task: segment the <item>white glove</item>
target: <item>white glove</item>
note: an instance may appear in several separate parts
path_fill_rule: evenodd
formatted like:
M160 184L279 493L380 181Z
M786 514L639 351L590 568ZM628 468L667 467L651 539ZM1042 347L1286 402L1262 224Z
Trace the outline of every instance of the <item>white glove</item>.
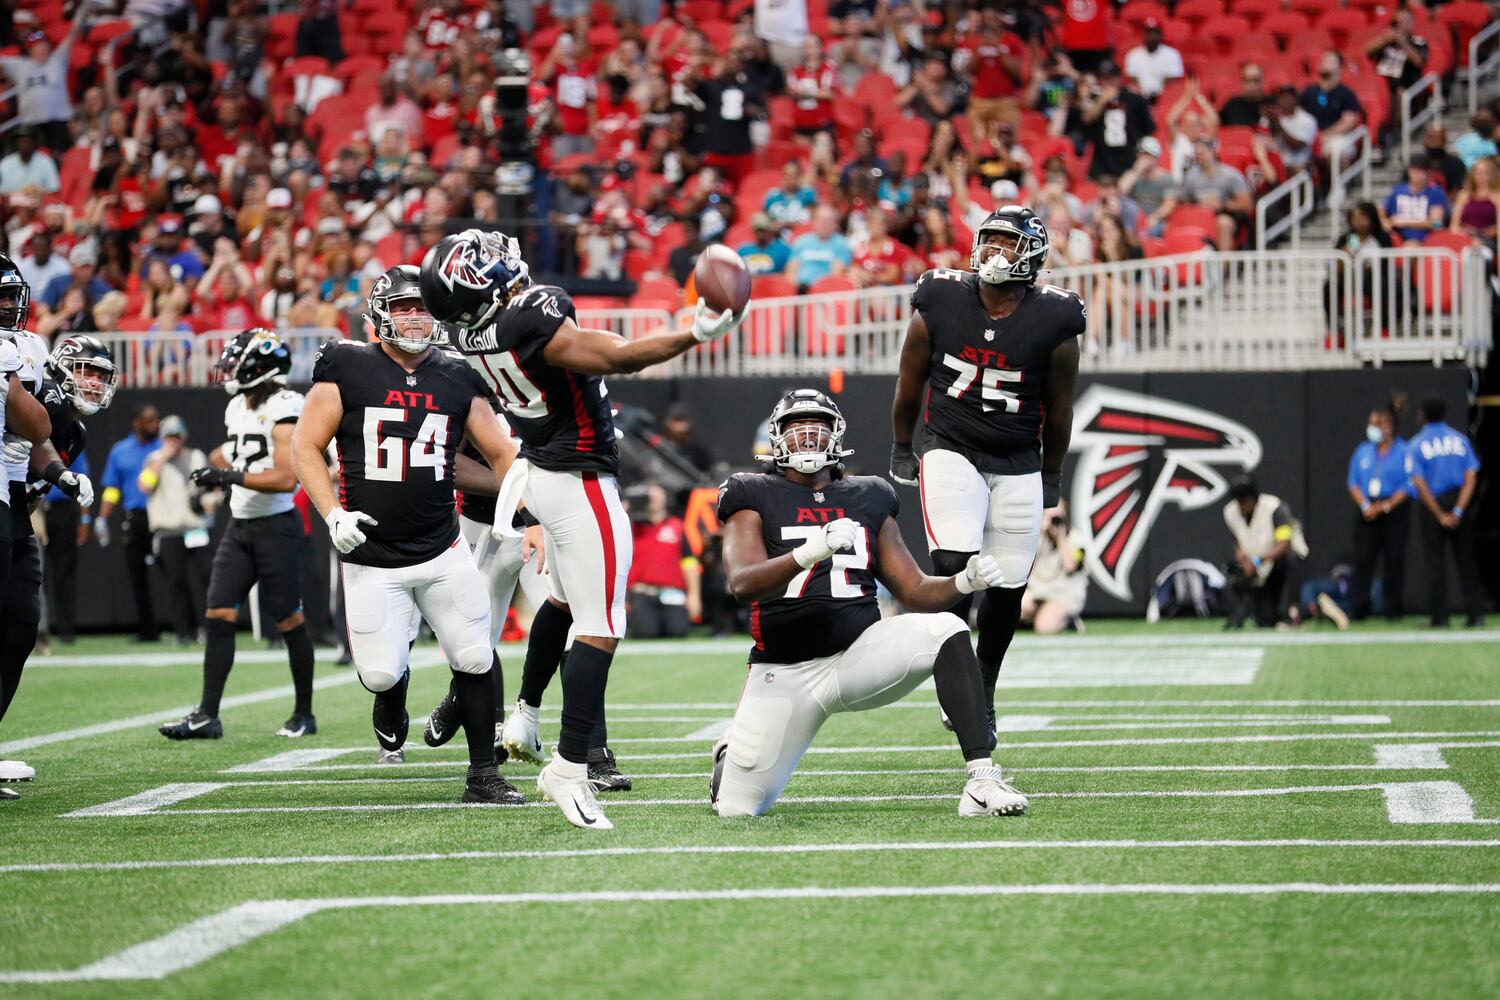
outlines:
M954 576L953 580L956 588L960 593L965 595L1003 585L1004 577L995 559L988 555L976 555L971 557L964 571Z
M793 550L792 555L797 564L804 569L810 569L819 562L829 558L836 552L849 550L854 547L856 534L861 530L856 522L848 518L841 518L821 527L820 532Z
M110 544L111 534L109 523L106 517L96 516L93 523L94 532L96 539L101 547L106 547Z
M14 433L6 432L3 438L3 447L0 447L0 453L6 465L20 465L28 463L32 444L29 440Z
M69 470L64 472L60 475L56 484L58 488L68 495L74 498L80 509L86 510L92 507L94 499L94 493L91 481L88 476Z
M722 338L738 327L744 318L744 313L737 315L727 309L720 313L714 313L701 298L698 302L692 329L693 336L699 343L708 343Z
M326 520L334 546L340 554L347 554L366 541L366 536L359 526L363 523L377 525L377 520L365 513L336 507L327 515Z

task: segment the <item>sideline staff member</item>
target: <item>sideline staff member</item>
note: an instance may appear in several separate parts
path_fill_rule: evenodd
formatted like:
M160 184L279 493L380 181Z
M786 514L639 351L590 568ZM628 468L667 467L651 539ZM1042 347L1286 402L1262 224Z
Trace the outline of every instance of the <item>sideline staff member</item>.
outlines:
M1409 445L1395 435L1396 414L1389 403L1372 410L1366 429L1367 440L1356 447L1348 468L1347 489L1359 511L1354 530L1355 565L1351 586L1351 617L1359 621L1371 613L1371 582L1377 560L1383 560L1384 601L1386 618L1395 619L1403 614L1404 573L1411 518L1407 500L1412 492L1407 476Z
M1433 627L1448 627L1445 543L1452 546L1460 580L1468 627L1483 626L1482 594L1477 567L1472 516L1468 513L1476 488L1479 463L1469 438L1444 422L1446 407L1442 400L1430 399L1421 402L1422 429L1409 441L1407 472L1422 506L1422 541L1429 580L1429 613Z

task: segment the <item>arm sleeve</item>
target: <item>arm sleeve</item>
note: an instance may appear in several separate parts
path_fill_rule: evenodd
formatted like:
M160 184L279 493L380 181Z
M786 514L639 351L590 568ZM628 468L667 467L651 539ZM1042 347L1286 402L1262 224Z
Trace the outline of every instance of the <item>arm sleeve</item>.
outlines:
M727 522L732 515L744 509L756 509L753 502L752 491L746 477L742 474L734 474L720 485L716 514L721 524Z
M275 424L295 423L301 413L304 403L304 398L301 394L288 390L280 392L273 398L271 415Z
M1472 471L1477 471L1480 467L1480 463L1475 449L1470 441L1465 436L1466 449L1463 467L1465 472Z
M314 362L312 378L314 382L337 382L339 369L339 357L344 348L344 341L335 338L325 342L320 348Z

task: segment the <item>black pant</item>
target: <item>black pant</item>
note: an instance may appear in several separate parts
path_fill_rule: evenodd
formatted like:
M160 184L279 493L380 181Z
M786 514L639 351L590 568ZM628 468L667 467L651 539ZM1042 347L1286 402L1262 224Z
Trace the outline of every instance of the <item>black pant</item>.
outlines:
M299 20L295 37L295 56L321 56L333 64L343 60L340 25L336 17L321 18L304 16Z
M1263 582L1257 575L1247 576L1237 571L1237 564L1230 563L1230 589L1235 599L1235 608L1229 621L1236 626L1251 616L1259 627L1273 627L1287 615L1288 602L1285 598L1289 576L1289 564L1295 557L1290 554L1277 561Z
M1424 506L1421 516L1423 548L1428 577L1429 616L1434 624L1445 624L1448 618L1446 566L1444 544L1452 546L1460 582L1465 613L1471 623L1482 617L1482 594L1477 567L1472 513L1467 511L1457 528L1445 529ZM1459 492L1455 489L1434 497L1440 509L1450 511L1456 504Z
M1361 513L1356 513L1353 536L1354 552L1354 574L1351 583L1351 615L1356 619L1366 618L1371 612L1370 590L1377 560L1381 561L1386 618L1396 618L1403 614L1405 560L1411 520L1410 506L1408 502L1371 521L1366 521Z
M656 596L631 590L629 597L630 605L629 609L630 633L637 638L675 638L687 635L691 624L686 607L682 605L666 605Z
M181 534L159 534L156 540L156 556L165 580L172 629L179 640L192 640L196 635L203 616L209 565L209 551L206 545L188 549Z
M124 512L122 523L122 552L136 610L137 624L137 636L141 641L154 642L160 638L160 629L151 600L149 567L152 555L152 538L145 508Z
M76 587L78 508L72 500L48 503L44 511L48 542L45 551L45 580L48 590L48 615L51 632L65 643L73 641L75 634L77 591Z

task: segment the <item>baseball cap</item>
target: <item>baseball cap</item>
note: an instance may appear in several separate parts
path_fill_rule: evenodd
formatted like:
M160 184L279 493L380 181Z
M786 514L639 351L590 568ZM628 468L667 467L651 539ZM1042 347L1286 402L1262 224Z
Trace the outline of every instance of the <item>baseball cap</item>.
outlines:
M1013 181L1006 179L998 179L991 185L990 192L996 203L1015 203L1019 200L1020 194L1019 188Z
M166 437L187 437L187 431L184 420L180 416L173 414L162 418L160 425L160 435Z
M217 215L222 213L222 204L219 198L212 194L205 194L198 197L194 203L193 213L197 215Z
M273 209L286 209L292 207L293 201L291 192L285 188L273 188L267 194L265 200L266 207Z
M166 233L176 233L181 230L182 222L182 217L174 213L168 213L158 217L158 226L161 232Z
M97 256L92 246L87 243L80 243L73 248L68 256L69 263L76 267L97 265Z
M774 230L776 227L774 222L765 212L755 213L751 220L751 226L752 230Z
M1149 17L1143 22L1142 26L1144 30L1161 30L1161 23L1156 17Z
M1137 148L1139 152L1148 154L1153 157L1160 157L1162 153L1162 148L1160 143L1154 136L1146 136L1141 139Z
M1424 150L1413 151L1409 158L1407 165L1408 169L1430 169L1430 158Z

